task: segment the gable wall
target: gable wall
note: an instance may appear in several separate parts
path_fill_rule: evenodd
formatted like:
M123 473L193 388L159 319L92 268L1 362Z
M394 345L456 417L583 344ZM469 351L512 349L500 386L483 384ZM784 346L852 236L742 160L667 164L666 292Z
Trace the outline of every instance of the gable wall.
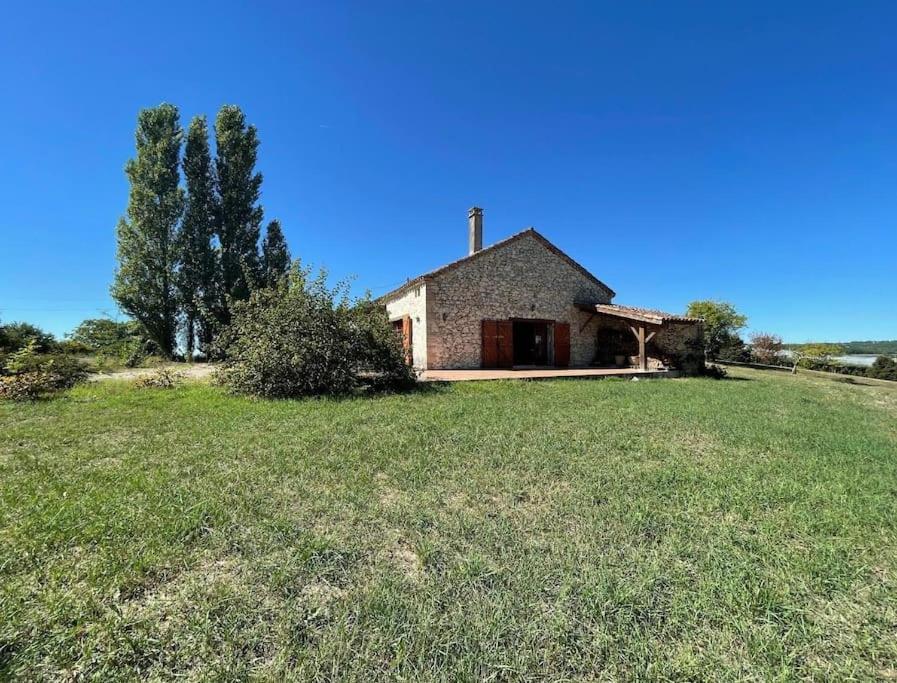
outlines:
M575 308L574 301L584 301L610 303L610 293L549 249L535 237L528 235L481 255L433 278L427 282L426 312L427 326L427 367L433 369L468 369L481 367L481 320L486 319L527 318L552 320L571 323L571 366L583 366L592 363L595 349L595 322L580 330L590 317Z
M412 354L414 367L421 369L427 368L427 320L426 313L427 287L424 282L419 285L411 288L394 299L386 302L386 308L390 321L401 319L406 315L410 316L412 323Z

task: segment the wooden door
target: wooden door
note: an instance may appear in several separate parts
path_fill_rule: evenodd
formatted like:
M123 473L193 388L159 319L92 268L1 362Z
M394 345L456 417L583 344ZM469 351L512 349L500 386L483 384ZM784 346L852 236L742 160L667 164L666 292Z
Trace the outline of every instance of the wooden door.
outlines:
M413 363L413 348L412 325L412 320L410 316L406 315L402 320L402 330L403 348L405 352L406 359L409 364Z
M483 368L511 368L513 364L513 323L509 320L482 320L482 346L481 363Z
M511 320L502 320L498 321L497 338L498 345L497 356L497 367L502 368L512 368L514 363L513 328L513 324Z
M482 320L482 346L481 363L483 368L493 368L498 367L498 322L493 320Z
M555 365L558 367L568 367L570 363L570 323L556 322L554 326L554 349Z

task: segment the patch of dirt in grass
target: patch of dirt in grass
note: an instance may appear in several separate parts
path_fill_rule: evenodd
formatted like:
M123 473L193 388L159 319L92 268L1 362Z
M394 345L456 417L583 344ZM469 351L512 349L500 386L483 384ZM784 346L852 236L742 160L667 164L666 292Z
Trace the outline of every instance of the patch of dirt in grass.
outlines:
M455 491L445 497L445 505L448 509L456 511L469 511L471 507L471 502L467 494L463 491Z
M721 467L723 462L719 455L734 452L734 447L726 443L716 434L694 428L688 428L651 435L650 443L655 455L662 453L680 457L685 456L694 463L699 463L704 467ZM643 463L651 467L664 468L670 467L666 458L649 457Z
M273 608L273 598L253 580L248 571L237 558L232 557L207 558L190 568L157 585L136 599L126 602L121 609L122 615L135 621L154 620L163 629L168 628L180 621L188 619L190 610L197 608L197 599L216 591L223 591L228 594L239 595L257 603L259 607Z
M381 506L390 508L398 506L404 503L406 496L401 490L397 489L390 485L389 477L381 472L377 472L373 478L377 486L377 495Z
M424 576L424 569L422 560L408 542L402 538L399 532L395 530L388 535L389 541L384 553L385 560L407 578L415 582L420 581Z
M304 586L301 592L304 599L314 605L321 607L329 605L332 602L341 598L346 594L346 590L329 584L325 582L312 582Z
M407 546L397 546L390 550L390 558L394 565L408 578L416 581L422 577L423 571L422 563L418 555Z
M512 518L529 519L546 515L566 504L573 493L573 487L568 481L558 480L545 485L532 485L509 490L490 490L475 492L462 489L453 491L442 497L446 511L453 514L465 514L481 518Z

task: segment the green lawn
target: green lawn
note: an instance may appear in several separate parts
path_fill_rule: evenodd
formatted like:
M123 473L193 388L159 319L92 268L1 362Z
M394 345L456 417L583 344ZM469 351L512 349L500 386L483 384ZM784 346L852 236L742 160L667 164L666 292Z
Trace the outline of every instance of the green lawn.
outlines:
M439 387L411 395L349 400L252 401L197 382L175 390L138 390L118 381L84 386L57 400L30 405L0 404L0 679L243 679L563 680L674 679L897 679L897 389L742 370L728 380L489 382Z

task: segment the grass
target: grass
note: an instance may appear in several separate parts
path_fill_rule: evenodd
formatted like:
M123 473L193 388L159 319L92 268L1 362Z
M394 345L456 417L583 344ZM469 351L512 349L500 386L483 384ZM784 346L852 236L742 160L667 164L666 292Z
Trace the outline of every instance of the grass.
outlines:
M404 396L346 400L252 401L197 382L172 390L138 389L114 380L82 387L55 401L0 407L0 679L313 679L486 680L555 679L875 680L897 677L897 389L737 369L730 380L488 382L451 385Z

